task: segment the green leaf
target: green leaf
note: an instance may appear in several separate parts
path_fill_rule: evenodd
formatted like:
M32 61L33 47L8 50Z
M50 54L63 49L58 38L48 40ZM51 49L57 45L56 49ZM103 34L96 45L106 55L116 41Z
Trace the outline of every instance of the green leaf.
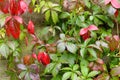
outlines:
M65 40L65 34L61 33L63 34L60 34L60 38L63 40Z
M47 65L45 69L45 73L50 73L52 71L56 64L55 63L51 63Z
M85 4L89 9L91 6L90 0L84 0Z
M51 8L60 7L60 5L56 3L53 3L52 6L53 7Z
M61 7L59 6L57 6L53 8L53 10L61 12Z
M52 59L54 61L58 61L58 58L56 54L50 54L50 59Z
M87 77L89 70L88 65L88 61L84 60L86 59L81 59L80 65L81 71L83 76Z
M20 80L21 79L25 76L26 72L27 71L22 71L19 76Z
M112 18L111 20L108 16L100 15L95 15L100 19L104 21L104 22L108 24L108 27L109 25L112 29L114 26L114 22L113 24Z
M45 1L43 0L40 2L39 8L40 12L42 8L45 4ZM48 9L48 8L47 7L47 9ZM43 13L44 13L44 12L43 11Z
M87 80L94 80L92 78L88 78Z
M75 64L76 58L77 57L73 54L68 54L68 56L67 60L71 66L72 65Z
M15 50L13 53L13 56L18 57L16 56L20 56L19 52Z
M45 13L45 18L48 23L50 16L50 10L47 10Z
M62 68L61 70L68 71L73 70L69 67L64 67L66 68Z
M72 53L75 53L77 50L77 46L75 44L68 42L66 42L66 46L68 51Z
M106 21L106 19L104 15L95 15L96 17L104 21L105 23Z
M62 56L60 57L60 61L63 63L67 63L71 65L73 65L75 62L76 58L75 54L71 54L66 53L62 54Z
M100 47L101 46L104 48L109 48L108 44L105 42L101 40L100 41L96 41L96 45Z
M59 26L54 26L54 28L60 31L61 33L62 31L60 26Z
M117 76L115 76L110 79L111 80L119 80L119 77Z
M65 50L65 44L66 43L62 42L58 44L57 47L57 51L61 53Z
M5 23L5 20L8 15L9 14L4 14L0 13L0 27L3 27Z
M90 43L91 39L90 37L89 39L85 40L83 47L84 46L85 47Z
M93 15L100 14L103 12L100 6L96 5L92 5L92 8L91 8L93 11ZM96 3L101 3L103 2L99 2L104 0L100 0Z
M15 50L19 45L17 41L10 41L7 43L11 50L12 49L14 52Z
M94 16L91 16L89 18L91 22L94 18Z
M73 73L72 72L71 79L74 80L79 80L77 78L77 74Z
M32 0L32 4L35 5L36 0Z
M94 24L98 26L99 25L103 24L103 22L96 17L94 17Z
M46 27L44 28L40 31L39 36L43 36L42 37L48 34L49 30L49 27Z
M26 34L23 32L21 32L19 38L21 41L25 39Z
M78 69L79 67L78 63L77 65L76 63L73 67L73 69L74 71Z
M80 54L84 59L85 54L87 53L87 49L85 48L81 48L80 50Z
M70 14L67 12L62 12L59 17L62 19L64 19L70 17Z
M88 48L89 53L95 58L97 58L97 54L95 50L91 48Z
M85 22L85 16L82 15L78 17L78 21L80 19L81 22ZM85 28L87 26L86 24Z
M114 24L111 19L108 18L107 21L108 19L107 23L112 29L114 26Z
M49 7L52 7L54 4L50 1L48 1L46 5Z
M91 71L88 75L88 77L94 77L100 73L100 71Z
M94 44L91 44L88 46L96 49L102 52L103 52L100 46L98 46Z
M2 40L1 38L5 38L6 32L4 28L0 28L0 38ZM1 43L1 41L0 42ZM4 39L3 39L4 40Z
M9 47L4 43L0 45L0 54L6 58L8 57L9 53Z
M67 72L63 74L62 80L66 80L69 79L72 73L73 72Z
M58 74L61 67L61 63L56 63L56 64L53 70L52 69L52 74L54 77Z
M31 80L29 72L27 72L25 76L25 80Z
M78 74L78 75L82 75L81 74L80 70L74 72Z
M43 7L42 9L42 13L44 13L50 9L47 7Z
M51 80L61 80L62 78L62 76L60 75L58 75L54 77L53 76Z
M52 19L55 24L58 22L58 16L57 12L53 11L51 11Z

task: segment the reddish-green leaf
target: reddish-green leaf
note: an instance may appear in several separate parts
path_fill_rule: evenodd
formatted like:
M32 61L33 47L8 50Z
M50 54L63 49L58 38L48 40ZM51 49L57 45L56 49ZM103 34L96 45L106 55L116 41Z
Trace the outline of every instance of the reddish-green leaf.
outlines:
M95 80L109 80L110 78L109 74L105 73L100 74L97 78L93 79Z
M111 73L112 76L115 76L120 75L120 67L115 67L117 68L112 68Z

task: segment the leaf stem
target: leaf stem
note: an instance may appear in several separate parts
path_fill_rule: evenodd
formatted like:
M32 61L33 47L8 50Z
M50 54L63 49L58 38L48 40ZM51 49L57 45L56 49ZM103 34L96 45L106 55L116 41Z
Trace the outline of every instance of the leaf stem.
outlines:
M118 37L119 35L119 28L117 20L116 20L117 32Z

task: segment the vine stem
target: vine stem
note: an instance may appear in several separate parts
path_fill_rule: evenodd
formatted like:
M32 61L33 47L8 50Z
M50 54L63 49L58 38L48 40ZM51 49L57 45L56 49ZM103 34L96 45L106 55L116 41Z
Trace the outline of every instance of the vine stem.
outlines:
M117 20L115 20L117 29L117 34L119 37L119 26Z

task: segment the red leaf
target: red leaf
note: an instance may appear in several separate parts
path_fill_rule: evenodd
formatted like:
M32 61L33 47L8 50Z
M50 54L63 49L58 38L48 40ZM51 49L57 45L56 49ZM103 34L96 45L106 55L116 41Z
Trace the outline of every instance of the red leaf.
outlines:
M6 24L6 33L8 37L12 34L11 33L8 27L7 26Z
M112 38L110 36L106 36L105 39L106 40L108 41Z
M24 1L20 1L19 3L22 10L25 12L27 9L28 8L27 5Z
M93 30L98 30L97 26L93 25L90 25L88 28L88 30L92 31Z
M1 0L0 3L0 10L5 14L9 13L9 2L4 0Z
M17 15L18 13L18 2L17 4L16 0L10 0L10 11L11 15Z
M111 0L111 2L112 6L116 8L120 8L120 1L118 0Z
M30 34L34 34L34 25L32 21L30 20L28 24L28 28L27 26L28 31Z
M82 35L86 34L88 32L88 28L83 28L81 29L79 34Z
M27 4L23 1L22 0L18 2L19 6L18 4L18 15L23 14L28 8Z
M8 23L12 18L12 16L10 16L6 18L5 23Z
M41 62L41 58L43 54L44 56L44 52L39 52L37 58L39 62Z
M32 53L32 57L35 59L37 59L37 55L34 53Z
M33 9L29 7L28 9L30 14L31 13L33 12Z
M90 32L85 33L87 34L82 35L82 37L84 40L88 40L86 39L90 38Z
M17 1L15 0L10 0L10 11L11 15L20 15L24 13L27 9L28 7L26 3L22 0Z
M94 30L98 30L98 29L95 25L91 25L86 28L83 28L81 29L79 34L81 35L84 40L88 39L90 36L90 31Z
M2 12L6 13L5 14L9 13L9 9L8 11L9 5L6 3L4 7L3 9L2 7Z
M117 9L114 14L116 18L118 16L119 12Z
M50 62L50 58L48 54L44 52L39 52L38 55L38 61L42 63L44 65L48 65Z
M87 31L98 30L98 29L95 25L91 25L86 28L83 28L81 29L79 34L82 35L86 34L87 33L89 32Z
M23 19L22 18L18 16L13 16L15 17L13 18L21 24L23 23Z
M16 20L12 19L10 21L6 23L6 31L8 35L12 35L15 39L18 39L20 34L20 22L19 24Z

